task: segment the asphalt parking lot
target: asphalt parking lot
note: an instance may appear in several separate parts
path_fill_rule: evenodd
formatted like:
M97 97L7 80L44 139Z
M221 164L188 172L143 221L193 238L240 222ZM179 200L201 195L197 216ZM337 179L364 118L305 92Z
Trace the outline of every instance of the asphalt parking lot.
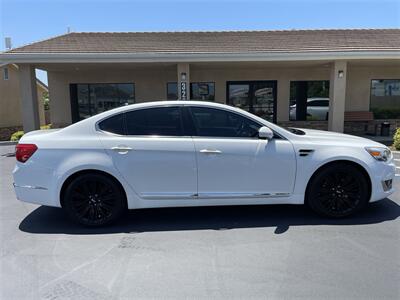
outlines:
M389 198L369 206L367 210L352 218L341 220L333 220L317 217L301 206L264 206L161 209L132 211L116 225L100 229L89 229L80 227L69 222L60 209L43 207L17 201L13 192L11 172L16 158L3 155L12 152L14 146L0 146L0 230L1 236L0 299L90 299L207 298L216 299L293 298L316 299L328 298L343 299L400 299L400 191ZM400 177L396 177L395 186L400 190ZM396 155L397 162L400 167L400 155Z

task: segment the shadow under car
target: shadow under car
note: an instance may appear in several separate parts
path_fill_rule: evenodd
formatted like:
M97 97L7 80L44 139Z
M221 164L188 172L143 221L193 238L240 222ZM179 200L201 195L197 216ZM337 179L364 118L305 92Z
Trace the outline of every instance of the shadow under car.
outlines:
M275 234L281 234L285 232L292 226L329 225L357 225L374 224L394 220L400 216L400 206L395 202L387 198L368 205L366 209L351 217L340 219L333 219L321 217L313 213L304 205L263 205L229 206L196 207L182 208L158 208L134 210L130 210L119 220L114 224L97 228L84 227L74 223L67 218L62 209L42 206L36 209L23 219L19 226L20 230L28 233L51 234L75 234L79 235L94 234L135 233L157 231L202 230L208 229L215 230L221 230L241 228L275 227Z

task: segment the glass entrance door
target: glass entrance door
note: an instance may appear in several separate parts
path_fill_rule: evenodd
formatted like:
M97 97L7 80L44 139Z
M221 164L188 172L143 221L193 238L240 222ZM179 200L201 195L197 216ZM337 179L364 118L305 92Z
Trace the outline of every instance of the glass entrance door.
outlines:
M227 84L227 100L228 104L248 111L260 117L272 122L276 122L276 89L277 81L229 81Z

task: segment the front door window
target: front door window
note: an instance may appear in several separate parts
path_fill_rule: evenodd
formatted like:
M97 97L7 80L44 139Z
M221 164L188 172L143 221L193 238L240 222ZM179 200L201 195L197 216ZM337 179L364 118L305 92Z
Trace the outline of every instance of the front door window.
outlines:
M196 131L196 136L207 137L251 138L258 137L258 131L261 125L241 115L223 110L203 107L191 107L191 111Z
M230 105L241 108L267 120L272 122L276 122L276 81L243 81L239 82L227 82L227 98Z

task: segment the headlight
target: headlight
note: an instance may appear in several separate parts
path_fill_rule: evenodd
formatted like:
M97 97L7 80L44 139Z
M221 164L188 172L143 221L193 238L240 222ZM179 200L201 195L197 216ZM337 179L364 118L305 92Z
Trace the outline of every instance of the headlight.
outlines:
M387 161L391 159L392 158L392 154L390 150L388 148L378 147L369 147L365 148L368 153L377 160L380 161Z

